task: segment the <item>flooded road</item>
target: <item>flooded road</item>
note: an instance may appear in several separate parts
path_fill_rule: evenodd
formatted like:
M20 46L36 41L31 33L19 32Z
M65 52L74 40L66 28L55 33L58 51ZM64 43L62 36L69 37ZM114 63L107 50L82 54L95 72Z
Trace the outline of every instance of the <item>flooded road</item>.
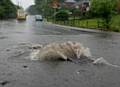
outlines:
M37 43L44 44L54 42L74 41L81 42L85 47L89 47L93 56L96 58L101 57L103 57L108 61L113 64L118 65L120 66L120 34L118 33L105 33L107 32L97 33L77 31L72 29L66 29L62 27L58 27L44 22L35 22L34 18L33 16L29 16L27 20L28 21L23 21L19 22L15 20L1 21L0 22L0 75L0 87L4 86L7 87L67 87L65 86L72 87L120 87L120 69L108 66L95 66L91 64L76 64L69 62L47 62L33 61L29 60L29 53L30 53L27 47L27 45L34 44L39 44ZM24 54L25 50L27 52ZM21 55L18 54L20 53Z

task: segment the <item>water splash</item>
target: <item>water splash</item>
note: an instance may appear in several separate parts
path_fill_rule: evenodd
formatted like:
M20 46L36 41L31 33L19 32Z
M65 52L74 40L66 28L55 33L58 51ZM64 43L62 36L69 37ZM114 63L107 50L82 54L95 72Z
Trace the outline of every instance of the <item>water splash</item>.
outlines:
M68 60L70 58L77 59L81 59L82 56L89 57L91 57L91 53L89 48L85 48L81 43L68 41L69 42L59 43L53 43L43 46L42 45L40 49L37 49L38 48L36 47L34 45L34 48L36 48L35 50L32 50L34 51L30 54L31 60L55 60L59 59Z
M68 41L69 42L59 43L52 43L44 46L42 45L36 45L32 46L33 48L33 50L31 54L30 55L31 60L56 60L62 58L60 59L67 60L71 60L72 62L81 63L84 59L85 61L83 62L91 61L89 62L95 65L106 65L114 67L119 67L120 69L120 66L116 65L114 65L110 63L102 57L101 57L97 59L93 58L92 56L89 48L85 48L82 44L78 42L74 42Z
M120 68L120 66L116 65L114 65L110 63L102 57L99 58L95 60L94 60L93 64L96 65L106 65L118 68Z

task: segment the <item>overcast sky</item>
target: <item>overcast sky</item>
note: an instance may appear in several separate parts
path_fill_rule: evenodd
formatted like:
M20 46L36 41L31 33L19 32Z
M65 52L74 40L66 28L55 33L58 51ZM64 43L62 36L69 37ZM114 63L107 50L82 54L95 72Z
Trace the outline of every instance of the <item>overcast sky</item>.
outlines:
M21 6L26 9L28 7L33 4L34 4L34 0L10 0L14 2L12 3L18 4L19 1L20 5Z

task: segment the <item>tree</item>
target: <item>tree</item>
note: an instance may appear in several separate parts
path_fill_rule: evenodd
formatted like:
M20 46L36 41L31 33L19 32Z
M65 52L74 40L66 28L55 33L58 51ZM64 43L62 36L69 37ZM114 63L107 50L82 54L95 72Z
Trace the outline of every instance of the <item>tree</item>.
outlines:
M35 0L35 6L39 14L41 14L45 16L49 13L51 13L50 10L50 2L53 0Z
M16 6L9 0L0 0L0 19L11 18L15 17L16 15Z
M31 5L27 10L28 13L32 15L36 15L38 13L36 9L36 6L35 5Z
M1 20L4 16L5 10L2 5L1 7L0 5L0 18Z
M64 10L62 10L58 11L55 15L55 20L58 21L65 21L69 19L69 15L68 11Z
M116 8L116 6L117 0L92 0L91 3L91 11L93 16L96 17L100 17L103 21L104 26L108 29L109 29L112 17L113 14Z
M118 0L117 9L117 10L120 14L120 0Z

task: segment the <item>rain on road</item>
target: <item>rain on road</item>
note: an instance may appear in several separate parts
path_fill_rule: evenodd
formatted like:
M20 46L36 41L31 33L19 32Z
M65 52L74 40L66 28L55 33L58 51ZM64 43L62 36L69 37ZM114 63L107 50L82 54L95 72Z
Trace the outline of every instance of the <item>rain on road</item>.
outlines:
M108 66L102 66L98 67L91 64L86 64L84 65L71 63L69 62L45 62L33 61L29 60L28 56L24 55L16 56L14 55L17 54L17 50L20 49L25 49L25 47L21 48L19 48L20 44L28 44L32 43L37 44L39 43L44 44L54 42L75 41L81 42L85 47L89 47L91 50L93 56L97 58L99 57L103 57L111 63L113 64L120 65L120 34L118 33L105 33L107 32L99 33L85 32L79 31L72 29L66 29L62 27L58 27L49 23L39 22L35 22L33 16L29 16L27 20L28 21L23 21L19 22L15 20L0 21L0 87L4 86L7 87L67 87L65 86L72 87L119 87L120 85L120 75L119 77L120 70L117 68L112 67ZM16 47L18 46L18 49L12 49L12 48Z

